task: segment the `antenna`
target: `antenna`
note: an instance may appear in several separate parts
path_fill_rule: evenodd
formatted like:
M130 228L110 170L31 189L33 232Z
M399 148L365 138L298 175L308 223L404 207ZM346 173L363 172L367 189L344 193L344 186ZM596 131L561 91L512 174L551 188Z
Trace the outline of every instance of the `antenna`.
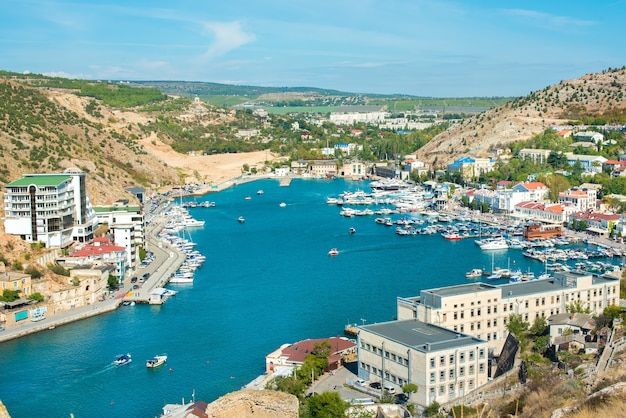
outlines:
M362 318L359 319L362 321L362 325L364 325L366 321L366 319Z

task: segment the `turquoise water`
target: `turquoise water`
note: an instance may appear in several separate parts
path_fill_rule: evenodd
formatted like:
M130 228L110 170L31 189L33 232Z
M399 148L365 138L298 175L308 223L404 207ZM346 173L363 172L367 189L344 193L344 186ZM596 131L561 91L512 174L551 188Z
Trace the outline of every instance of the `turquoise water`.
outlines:
M192 285L170 286L180 292L163 306L138 305L12 341L0 344L0 397L13 417L107 417L150 417L159 415L164 404L189 400L193 391L197 400L211 401L228 392L237 390L264 372L264 356L283 344L304 339L342 335L345 323L370 323L392 320L396 313L396 296L418 296L420 289L468 282L463 273L474 268L491 268L492 254L483 252L470 240L448 242L438 235L398 237L391 228L376 224L373 217L346 218L339 216L339 207L327 205L326 198L348 190L370 190L365 182L294 180L290 187L280 187L277 180L250 183L196 199L216 201L216 207L189 209L194 218L206 220L205 228L192 230L193 239L207 259ZM525 259L519 251L498 251L494 260L497 266L506 267L509 262L541 274L542 263ZM161 353L168 353L167 365L158 369L145 369L145 359ZM110 365L116 354L131 352L134 362L117 368ZM336 258L326 255L333 246L341 252ZM245 216L245 224L237 223L238 216ZM349 227L356 227L356 234L348 234Z

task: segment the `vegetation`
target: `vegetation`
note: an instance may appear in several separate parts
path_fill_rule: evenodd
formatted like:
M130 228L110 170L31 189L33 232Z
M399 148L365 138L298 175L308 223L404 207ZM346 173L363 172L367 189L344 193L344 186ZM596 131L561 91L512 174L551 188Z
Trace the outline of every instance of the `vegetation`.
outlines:
M20 298L18 290L4 289L2 293L2 295L0 295L0 301L7 302L12 302Z

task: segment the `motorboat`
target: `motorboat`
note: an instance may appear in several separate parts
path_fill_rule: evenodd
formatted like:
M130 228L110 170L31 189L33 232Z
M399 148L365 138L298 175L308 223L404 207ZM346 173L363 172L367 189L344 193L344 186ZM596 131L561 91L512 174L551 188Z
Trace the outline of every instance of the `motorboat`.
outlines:
M124 365L130 363L132 360L131 355L132 354L129 353L125 354L118 354L113 362L113 364L118 366L120 365Z
M509 248L507 243L505 239L486 239L488 240L483 240L479 243L478 244L482 251L483 250L498 250L507 249Z
M352 234L356 233L356 229L354 227L350 227L349 229L349 233Z
M477 278L482 276L483 274L483 270L481 269L472 269L472 270L465 273L466 278Z
M263 195L264 193L264 191L260 189L260 190L257 191L257 195Z
M286 207L286 203L284 202L282 202L278 205L281 207Z
M336 248L332 248L328 253L329 256L335 256L339 254L339 252Z
M446 240L455 241L461 240L462 238L463 237L456 233L451 232L453 233L448 233L443 235Z
M241 217L237 217L239 218L237 219L239 223L243 223L241 224L245 223L245 218L243 216L239 216Z
M252 199L251 196L247 196L246 195L245 200L251 200Z
M146 367L149 368L154 368L158 367L162 365L166 362L168 356L164 355L157 355L152 358L148 359L146 362Z

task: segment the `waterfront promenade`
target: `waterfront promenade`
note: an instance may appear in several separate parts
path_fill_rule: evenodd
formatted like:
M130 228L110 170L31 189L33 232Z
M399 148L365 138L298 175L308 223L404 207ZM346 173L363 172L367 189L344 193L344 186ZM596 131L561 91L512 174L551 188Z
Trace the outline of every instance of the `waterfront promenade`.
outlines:
M183 262L185 258L178 250L160 242L157 236L168 219L162 215L158 214L146 229L146 249L152 251L155 255L155 259L148 268L137 271L135 275L147 274L151 275L142 283L138 283L139 289L132 289L133 283L130 282L130 278L126 278L124 284L117 290L108 294L106 298L91 304L52 315L48 314L44 320L34 322L25 320L0 332L0 343L6 341L41 331L52 330L58 326L116 310L125 301L140 303L148 303L150 295L155 288L165 286L170 276Z

